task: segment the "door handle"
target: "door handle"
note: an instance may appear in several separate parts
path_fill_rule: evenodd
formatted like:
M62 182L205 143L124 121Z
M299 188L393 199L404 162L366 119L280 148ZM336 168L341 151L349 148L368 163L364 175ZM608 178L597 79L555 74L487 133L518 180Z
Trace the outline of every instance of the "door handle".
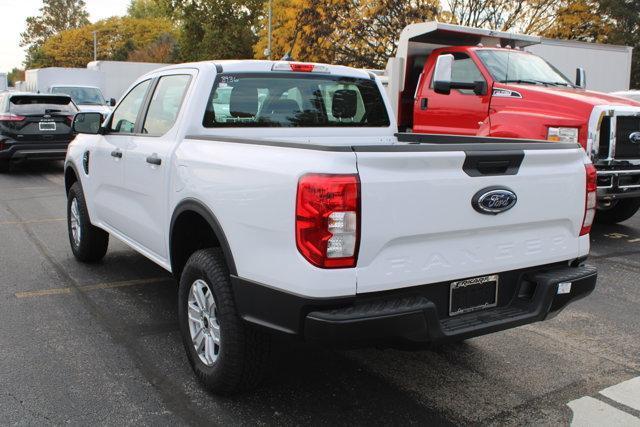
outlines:
M420 109L422 110L426 110L428 106L428 98L421 98L420 103Z
M121 151L119 150L115 150L111 152L111 156L115 158L122 158L123 155Z
M157 165L157 166L161 165L162 161L157 155L157 154L154 153L154 154L146 158L146 162L153 165Z

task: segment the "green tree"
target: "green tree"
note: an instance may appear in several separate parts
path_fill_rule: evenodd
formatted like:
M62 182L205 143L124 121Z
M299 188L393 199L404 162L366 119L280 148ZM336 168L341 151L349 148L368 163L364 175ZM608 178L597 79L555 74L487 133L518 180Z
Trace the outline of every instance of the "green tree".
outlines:
M127 15L130 17L139 19L152 18L171 18L173 13L170 0L131 0L131 1L127 9Z
M89 24L88 15L84 0L43 0L43 5L40 9L40 15L26 18L26 29L20 36L20 46L27 48L25 66L28 68L32 67L34 63L42 60L43 54L40 50L43 43L58 32L83 26Z
M14 86L17 81L24 81L25 79L25 70L17 68L14 68L8 73L7 78L9 86Z
M178 44L182 60L189 61L235 58L240 59L253 57L253 46L257 39L255 29L258 18L262 11L263 0L171 0L171 7L174 11L174 18L180 25L180 32Z

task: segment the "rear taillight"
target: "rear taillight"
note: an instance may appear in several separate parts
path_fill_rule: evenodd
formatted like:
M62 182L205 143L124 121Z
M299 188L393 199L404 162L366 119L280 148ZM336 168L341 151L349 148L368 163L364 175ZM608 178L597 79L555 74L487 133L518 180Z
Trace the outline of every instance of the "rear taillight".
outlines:
M67 115L65 118L65 124L68 124L66 125L71 126L73 122L75 116L73 115Z
M26 119L26 117L13 114L0 114L0 122L17 122L22 121Z
M597 202L597 171L593 164L585 164L586 174L586 190L585 213L580 235L582 236L590 233L596 212Z
M358 175L343 175L309 174L300 178L297 191L296 212L296 241L299 252L312 264L321 268L347 268L356 266L360 230L360 184Z

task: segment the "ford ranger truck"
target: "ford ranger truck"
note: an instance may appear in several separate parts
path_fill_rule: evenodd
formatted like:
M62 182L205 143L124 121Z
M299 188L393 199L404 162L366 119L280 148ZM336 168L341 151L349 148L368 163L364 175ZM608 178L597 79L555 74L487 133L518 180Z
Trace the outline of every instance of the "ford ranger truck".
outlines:
M640 102L584 89L585 81L584 71L578 68L575 84L546 61L521 49L541 41L538 37L430 22L406 26L401 35L397 56L391 60L387 70L389 81L388 89L398 115L399 128L422 134L447 134L545 140L578 143L585 149L598 171L598 195L597 222L618 223L631 218L640 208ZM445 54L453 58L449 75L439 90L434 78L437 59Z
M568 304L591 293L596 283L596 269L583 263L589 251L589 232L595 209L596 173L583 151L576 142L518 141L495 138L436 137L429 143L403 141L412 135L395 136L398 127L379 79L364 71L334 65L263 61L219 61L168 66L139 78L103 124L98 113L78 113L73 124L79 135L70 146L65 165L69 239L74 256L81 262L95 262L104 258L111 235L173 274L179 283L178 300L179 325L188 359L197 377L215 393L232 393L255 385L266 370L273 333L332 346L415 346L461 340L551 318Z

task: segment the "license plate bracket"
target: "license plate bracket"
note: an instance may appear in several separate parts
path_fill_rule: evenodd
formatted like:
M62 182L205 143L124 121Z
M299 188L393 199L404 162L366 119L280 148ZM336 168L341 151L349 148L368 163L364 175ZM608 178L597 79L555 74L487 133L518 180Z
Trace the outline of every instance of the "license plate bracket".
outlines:
M39 130L42 131L56 131L56 123L54 122L39 122Z
M488 275L469 279L452 282L450 283L449 315L453 316L489 308L497 306L498 296L499 275Z

